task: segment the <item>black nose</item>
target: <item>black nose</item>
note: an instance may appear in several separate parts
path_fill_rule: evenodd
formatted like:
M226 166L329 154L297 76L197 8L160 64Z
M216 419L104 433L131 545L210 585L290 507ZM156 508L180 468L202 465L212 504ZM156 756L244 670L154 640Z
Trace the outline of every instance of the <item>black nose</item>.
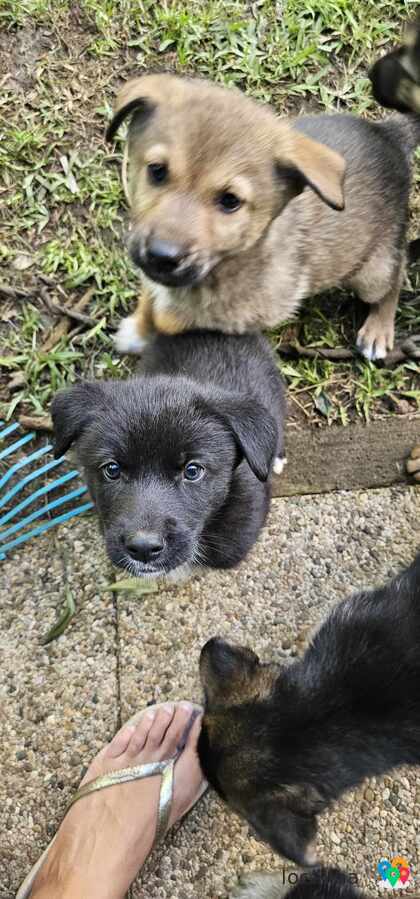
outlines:
M184 249L175 243L156 238L152 238L149 242L147 248L147 261L158 269L168 272L173 272L185 257Z
M138 530L135 534L131 535L125 539L125 546L128 552L133 559L144 562L151 562L157 560L164 547L164 539L158 534L153 532Z

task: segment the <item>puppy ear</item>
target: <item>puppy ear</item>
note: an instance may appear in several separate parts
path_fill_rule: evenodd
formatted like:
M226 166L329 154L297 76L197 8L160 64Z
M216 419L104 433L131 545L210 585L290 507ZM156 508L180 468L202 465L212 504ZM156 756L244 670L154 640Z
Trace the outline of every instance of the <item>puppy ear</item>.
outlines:
M142 120L146 121L155 109L162 97L165 85L168 87L169 81L174 79L169 76L163 74L145 76L128 81L120 90L116 98L113 117L106 131L106 139L111 142L122 123L135 109L139 112Z
M277 175L285 180L290 194L289 199L300 192L307 186L311 187L325 203L335 210L343 210L345 204L343 187L346 164L342 156L322 143L312 139L292 128L285 130L282 125L282 139L276 159Z
M228 643L222 637L213 637L203 646L200 656L200 670L210 670L213 678L225 685L231 678L241 673L246 674L255 669L259 662L259 657L254 651L247 647L233 645Z
M269 411L258 401L241 399L243 398L222 399L218 410L220 417L229 428L233 435L241 453L248 463L252 471L261 482L266 481L270 473L279 442L279 426Z
M313 846L317 831L317 823L316 814L306 815L297 813L284 805L284 801L269 797L262 796L248 817L248 821L256 832L259 838L266 842L278 853L303 866L310 866L316 864L316 857Z
M58 458L65 454L72 444L79 436L92 419L93 412L103 402L104 390L102 384L91 382L83 382L71 388L58 392L54 398L51 407L51 412L53 423L55 444L54 449L54 457Z

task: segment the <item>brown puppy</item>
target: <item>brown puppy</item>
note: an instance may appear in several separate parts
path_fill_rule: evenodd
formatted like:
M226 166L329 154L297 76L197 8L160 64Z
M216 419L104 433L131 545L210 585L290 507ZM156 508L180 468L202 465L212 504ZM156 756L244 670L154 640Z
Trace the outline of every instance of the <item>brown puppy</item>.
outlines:
M236 333L274 326L295 312L305 296L343 283L355 289L372 308L357 341L368 358L383 358L393 345L394 315L406 261L405 242L410 176L410 155L420 138L420 122L405 115L377 125L348 115L301 117L291 124L236 90L229 90L204 81L160 74L142 77L126 83L119 94L108 135L112 139L123 120L132 114L127 148L128 168L127 191L132 212L129 251L142 271L143 295L137 314L122 323L117 342L120 351L139 351L154 328L169 334L197 327Z

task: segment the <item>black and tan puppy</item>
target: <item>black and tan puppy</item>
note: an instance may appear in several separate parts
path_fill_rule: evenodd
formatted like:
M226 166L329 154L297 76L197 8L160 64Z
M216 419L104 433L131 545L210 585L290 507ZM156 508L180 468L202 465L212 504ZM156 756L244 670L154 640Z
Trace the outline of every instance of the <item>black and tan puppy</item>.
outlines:
M127 381L83 382L57 395L52 404L56 457L65 453L73 442L99 516L111 561L139 577L185 573L193 565L228 568L240 562L253 545L266 518L269 504L271 471L282 467L284 402L283 385L268 342L258 335L230 336L204 332L157 338L142 357L142 375Z
M420 15L416 23L412 23L407 30L406 40L404 45L387 54L375 63L369 74L372 84L373 93L377 102L386 108L397 110L402 113L415 113L420 114Z
M240 885L234 893L234 899L366 899L353 882L352 878L341 871L333 868L315 868L301 873L298 882L292 887L284 884L282 875L276 874L253 872L241 878Z
M411 156L420 139L420 118L401 114L379 124L348 115L303 116L293 120L279 119L273 111L239 92L201 80L160 74L145 76L130 81L120 90L107 136L112 140L123 120L130 118L127 149L128 169L126 192L131 209L130 254L141 271L143 294L136 314L122 323L116 344L121 351L140 351L153 328L169 334L196 327L238 333L275 326L296 312L305 297L342 284L351 287L371 308L358 336L358 346L368 359L381 359L393 348L395 312L406 264L406 244Z
M205 715L198 748L204 775L222 798L247 819L259 836L279 853L305 866L315 863L316 817L343 793L367 778L403 764L420 764L420 553L411 567L386 586L369 592L362 592L338 604L316 634L302 659L287 667L262 663L251 649L232 646L217 638L210 640L202 650L200 662L201 677L205 695Z

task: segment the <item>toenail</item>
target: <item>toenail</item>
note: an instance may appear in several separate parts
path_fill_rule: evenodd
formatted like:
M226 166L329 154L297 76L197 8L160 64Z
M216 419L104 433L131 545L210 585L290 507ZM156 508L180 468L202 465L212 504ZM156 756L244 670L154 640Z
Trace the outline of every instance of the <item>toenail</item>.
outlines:
M182 701L179 703L179 707L189 712L191 714L193 710L193 706L191 702L186 701Z
M146 717L151 720L152 720L155 718L156 712L155 710L148 710L146 713Z
M162 706L162 707L164 711L168 714L172 715L174 710L174 708L173 704L169 703L167 703Z

